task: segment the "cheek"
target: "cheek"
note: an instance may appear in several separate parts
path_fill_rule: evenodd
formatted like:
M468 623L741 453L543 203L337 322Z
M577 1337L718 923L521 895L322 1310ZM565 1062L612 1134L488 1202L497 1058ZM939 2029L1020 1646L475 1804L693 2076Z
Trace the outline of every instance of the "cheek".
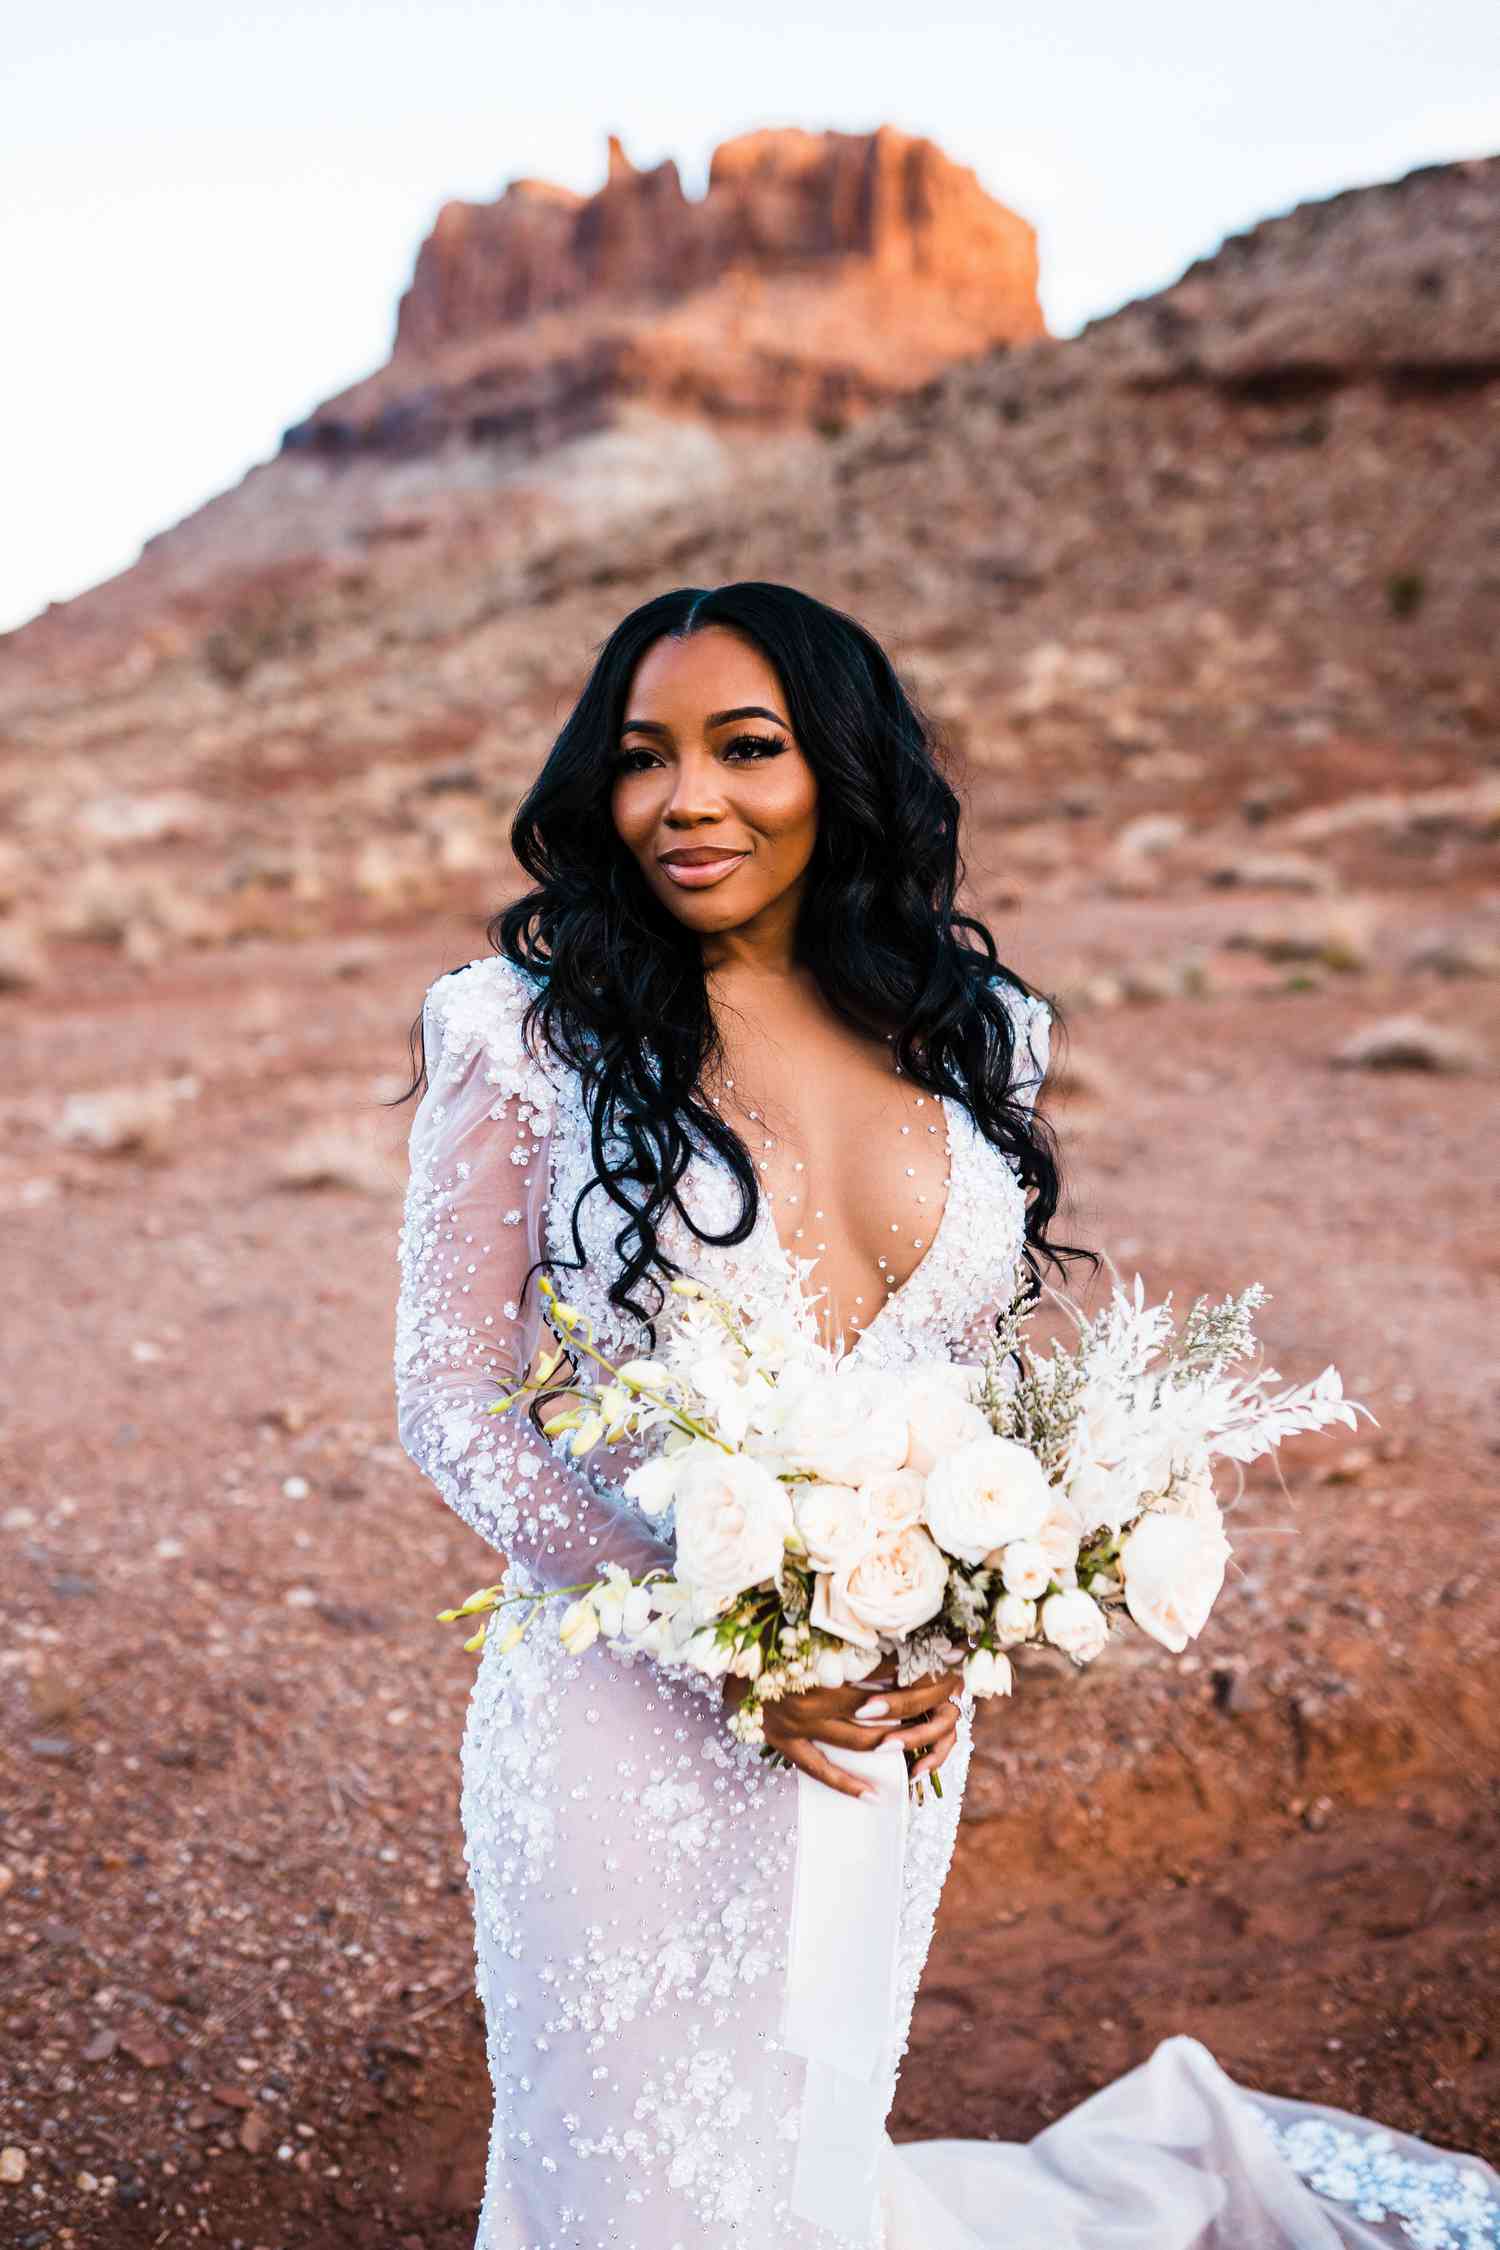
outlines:
M645 785L645 776L634 776L616 782L611 792L610 811L615 830L627 847L638 852L648 843L655 829L657 816L651 793Z
M815 837L817 820L817 787L810 770L793 768L783 777L778 771L774 786L769 786L760 806L760 822L764 832L778 845L802 846L809 851Z

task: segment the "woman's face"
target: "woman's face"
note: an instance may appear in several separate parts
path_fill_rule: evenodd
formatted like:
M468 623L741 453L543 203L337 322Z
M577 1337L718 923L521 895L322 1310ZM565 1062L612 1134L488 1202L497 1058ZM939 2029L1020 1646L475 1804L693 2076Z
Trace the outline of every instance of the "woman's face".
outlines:
M817 834L817 779L787 722L785 699L776 671L755 645L723 626L709 626L684 639L664 638L653 644L636 667L618 743L612 749L612 818L652 892L681 921L705 935L739 928L779 902L794 913Z

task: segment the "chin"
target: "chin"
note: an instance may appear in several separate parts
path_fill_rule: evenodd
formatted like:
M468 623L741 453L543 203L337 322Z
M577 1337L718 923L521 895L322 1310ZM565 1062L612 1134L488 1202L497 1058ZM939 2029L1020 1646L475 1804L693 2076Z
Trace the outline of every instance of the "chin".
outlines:
M740 922L749 922L770 902L764 898L746 898L742 895L725 895L736 890L732 875L711 891L671 891L657 894L672 919L689 929L701 929L715 934L723 929L738 929Z

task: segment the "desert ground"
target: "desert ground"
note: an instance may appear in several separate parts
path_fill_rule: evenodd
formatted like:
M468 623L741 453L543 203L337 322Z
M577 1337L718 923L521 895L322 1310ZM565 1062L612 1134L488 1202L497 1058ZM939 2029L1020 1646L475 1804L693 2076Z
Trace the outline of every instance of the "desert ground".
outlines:
M13 1012L3 1171L9 1260L4 1709L10 1750L4 1861L6 2143L29 2153L9 2196L19 2246L214 2242L229 2250L467 2245L480 2186L489 2108L457 1799L457 1746L472 1663L434 1612L493 1569L394 1443L389 1373L395 1238L409 1109L383 1107L402 1084L405 1028L429 976L483 948L460 919L190 956L148 978L97 950ZM974 1776L892 2130L1026 2137L1174 2030L1198 2035L1245 2083L1316 2097L1472 2150L1499 2147L1495 1537L1495 1298L1493 1078L1486 1070L1346 1069L1331 1059L1360 1027L1414 1014L1489 1053L1500 1033L1497 984L1408 966L1500 934L1496 895L1430 887L1382 897L1365 966L1251 974L1234 938L1246 898L1101 900L994 916L1008 953L1042 988L1078 990L1050 1100L1073 1180L1068 1231L1178 1298L1263 1279L1267 1348L1289 1378L1335 1360L1379 1424L1295 1444L1233 1507L1233 1581L1199 1644L1176 1660L1139 1638L1086 1674L1027 1671L1013 1701L981 1709ZM134 1145L107 1151L59 1134L59 1106L105 1085L174 1088ZM1122 1000L1104 982L1121 957L1193 960L1195 991Z

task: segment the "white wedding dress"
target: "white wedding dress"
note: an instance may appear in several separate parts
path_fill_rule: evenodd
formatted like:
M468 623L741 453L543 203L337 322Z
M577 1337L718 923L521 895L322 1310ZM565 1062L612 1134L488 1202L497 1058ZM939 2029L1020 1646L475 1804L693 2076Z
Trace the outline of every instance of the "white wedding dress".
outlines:
M462 1747L462 1807L494 2108L476 2250L1189 2250L1299 2250L1415 2243L1439 2250L1500 2246L1500 2179L1490 2167L1320 2106L1243 2092L1195 2039L1177 2036L1027 2144L950 2140L880 2147L879 2228L843 2234L799 2219L790 2207L805 2065L779 2036L800 1779L728 1737L717 1683L594 1647L570 1657L557 1641L554 1604L510 1655L493 1631L480 1657ZM431 1081L414 1119L397 1325L396 1370L401 1442L459 1516L506 1556L515 1589L573 1585L613 1558L637 1574L670 1559L670 1547L618 1490L639 1452L601 1447L575 1463L519 1416L484 1413L507 1369L530 1365L540 1332L535 1277L521 1309L522 1280L539 1253L554 1255L558 1290L586 1312L608 1357L641 1348L606 1298L622 1213L596 1188L579 1214L585 1265L576 1272L569 1214L594 1169L579 1080L520 1036L531 980L506 960L488 957L434 984L424 1014ZM855 1338L848 1364L896 1367L918 1358L979 1356L1022 1250L1024 1197L1011 1167L955 1101L944 1101L949 1154L945 1209L922 1262ZM966 1695L941 1797L913 1810L904 1868L895 1999L877 2079L888 2111L960 1815L973 1715ZM755 1313L803 1284L762 1203L752 1236L730 1249L703 1245L674 1211L659 1230L669 1256ZM721 1232L739 1209L739 1188L702 1143L682 1187L694 1216ZM1015 1020L1030 1042L1032 1092L1047 1064L1047 1011L1016 997Z

